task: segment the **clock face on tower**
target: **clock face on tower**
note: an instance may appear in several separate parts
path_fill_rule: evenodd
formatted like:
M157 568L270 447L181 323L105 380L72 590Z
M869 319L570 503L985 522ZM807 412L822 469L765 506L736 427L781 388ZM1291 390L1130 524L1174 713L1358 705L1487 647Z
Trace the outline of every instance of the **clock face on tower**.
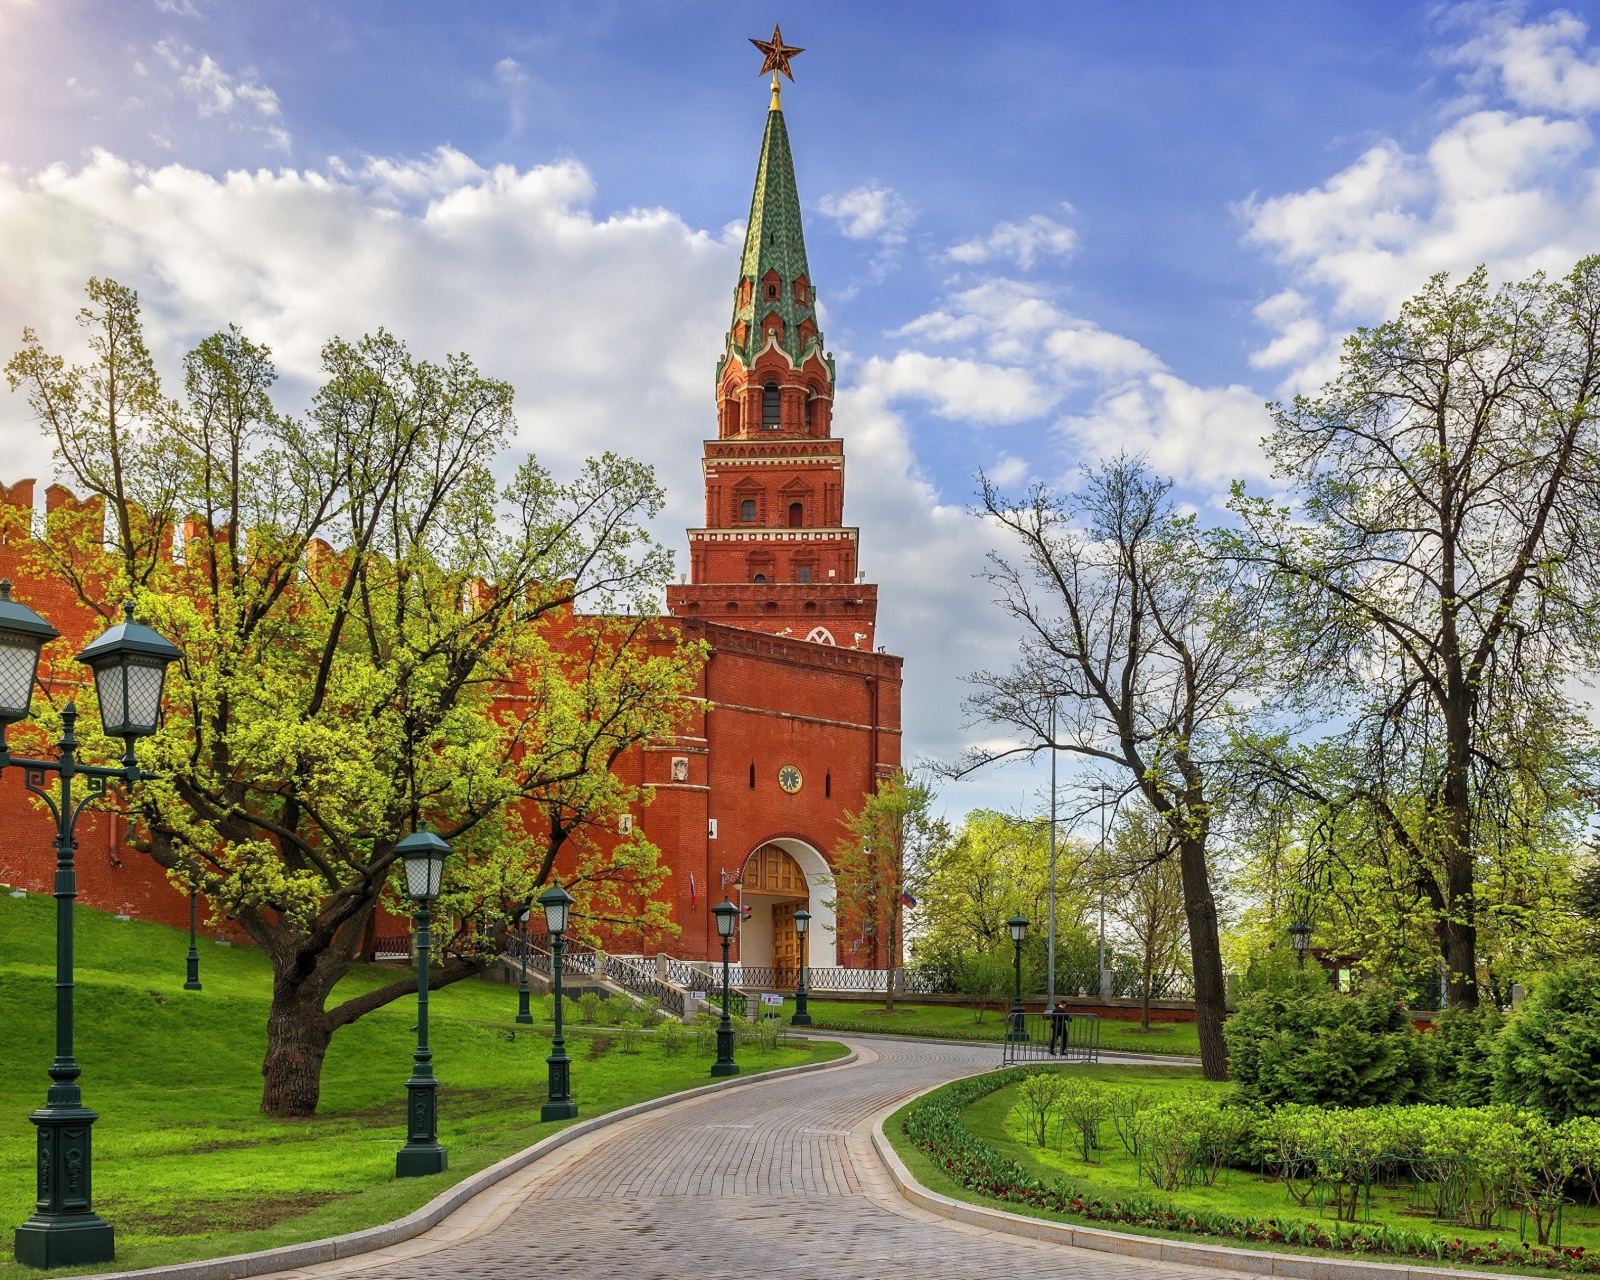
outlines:
M803 779L800 770L795 766L791 764L781 767L778 774L778 779L780 786L786 793L795 794L801 789Z

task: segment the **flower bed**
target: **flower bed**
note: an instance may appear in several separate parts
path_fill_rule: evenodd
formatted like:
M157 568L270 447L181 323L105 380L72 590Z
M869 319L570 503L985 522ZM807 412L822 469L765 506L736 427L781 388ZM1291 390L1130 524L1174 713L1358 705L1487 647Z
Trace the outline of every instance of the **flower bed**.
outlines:
M1122 1225L1190 1235L1354 1253L1425 1259L1446 1265L1509 1266L1600 1275L1600 1254L1590 1254L1582 1247L1541 1246L1522 1242L1476 1241L1376 1223L1319 1222L1245 1216L1176 1207L1151 1198L1133 1197L1111 1201L1081 1193L1075 1183L1064 1178L1042 1180L968 1130L961 1115L972 1102L1032 1075L1031 1069L1016 1068L960 1081L929 1094L909 1108L904 1120L904 1134L958 1185L988 1199L1107 1224Z

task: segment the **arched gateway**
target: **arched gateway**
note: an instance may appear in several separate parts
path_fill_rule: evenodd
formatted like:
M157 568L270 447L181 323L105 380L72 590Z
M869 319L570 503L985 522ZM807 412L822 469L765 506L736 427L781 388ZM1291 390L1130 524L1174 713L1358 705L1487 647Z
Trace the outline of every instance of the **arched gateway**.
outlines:
M811 914L808 953L811 967L832 967L836 962L836 936L831 873L825 859L813 845L797 837L786 836L767 839L747 856L738 878L741 904L750 912L740 929L740 962L745 965L770 966L785 973L798 968L801 952L794 926L794 912L803 907Z

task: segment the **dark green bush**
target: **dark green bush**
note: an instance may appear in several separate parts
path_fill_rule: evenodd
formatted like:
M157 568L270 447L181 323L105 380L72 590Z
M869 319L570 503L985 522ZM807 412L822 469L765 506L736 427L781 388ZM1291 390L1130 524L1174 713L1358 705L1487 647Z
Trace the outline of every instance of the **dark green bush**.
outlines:
M1556 1123L1574 1116L1600 1114L1600 961L1585 959L1567 965L1541 979L1527 999L1505 1021L1492 1046L1495 1099L1537 1110Z
M1280 973L1246 991L1224 1029L1229 1053L1229 1073L1244 1100L1257 1105L1292 1103L1327 1106L1401 1104L1427 1100L1431 1091L1432 1065L1394 990L1380 986L1346 997L1330 987L1321 971Z
M1435 1024L1435 1031L1422 1037L1422 1043L1433 1062L1436 1102L1458 1107L1478 1107L1494 1102L1493 1043L1502 1021L1501 1016L1492 1006L1486 1005L1476 1010L1450 1010L1440 1014Z

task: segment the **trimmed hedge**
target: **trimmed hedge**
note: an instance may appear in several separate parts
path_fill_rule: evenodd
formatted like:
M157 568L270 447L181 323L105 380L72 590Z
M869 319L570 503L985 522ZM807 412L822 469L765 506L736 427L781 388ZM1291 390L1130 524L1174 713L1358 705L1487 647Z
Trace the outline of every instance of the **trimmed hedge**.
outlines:
M903 1123L904 1134L958 1185L1000 1203L1025 1205L1098 1223L1135 1226L1174 1233L1314 1248L1339 1252L1420 1258L1451 1265L1536 1267L1559 1271L1600 1274L1600 1255L1591 1255L1582 1247L1539 1246L1526 1243L1474 1242L1379 1224L1314 1222L1233 1215L1181 1208L1141 1196L1109 1202L1082 1194L1073 1182L1058 1178L1045 1182L968 1130L961 1115L970 1104L1029 1075L1030 1068L1013 1068L955 1082L924 1097L909 1109Z

